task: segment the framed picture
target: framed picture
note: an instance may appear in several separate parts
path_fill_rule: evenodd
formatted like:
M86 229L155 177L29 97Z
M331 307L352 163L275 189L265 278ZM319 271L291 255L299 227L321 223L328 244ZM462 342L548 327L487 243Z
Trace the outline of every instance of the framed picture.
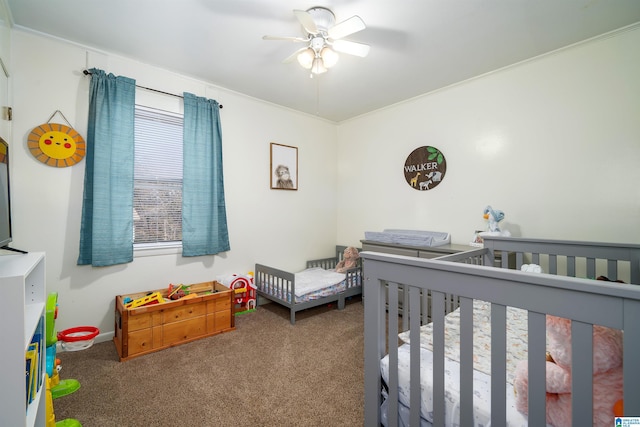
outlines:
M271 189L286 190L298 190L298 166L297 147L271 143L270 146L270 155Z

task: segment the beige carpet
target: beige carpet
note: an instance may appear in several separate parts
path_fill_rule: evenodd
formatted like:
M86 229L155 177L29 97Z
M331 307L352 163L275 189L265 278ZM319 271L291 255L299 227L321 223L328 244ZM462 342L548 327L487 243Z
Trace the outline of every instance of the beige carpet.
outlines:
M120 363L113 342L98 343L86 350L58 354L62 364L61 379L72 378L80 381L81 387L76 393L53 400L56 421L72 418L78 420L84 427L135 426L362 426L364 421L363 408L363 305L358 297L348 302L344 310L324 306L298 313L295 326L289 324L289 311L274 304L261 305L255 312L236 316L236 330Z

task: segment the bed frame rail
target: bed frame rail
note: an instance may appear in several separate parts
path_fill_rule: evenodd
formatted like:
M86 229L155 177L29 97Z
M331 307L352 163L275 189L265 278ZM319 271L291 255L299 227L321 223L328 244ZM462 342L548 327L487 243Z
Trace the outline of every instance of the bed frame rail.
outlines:
M544 372L546 347L545 318L549 314L572 319L572 353L585 355L573 360L572 391L573 425L592 425L592 325L600 325L624 330L624 359L630 362L624 363L624 412L630 416L640 414L640 365L635 363L640 357L640 287L573 277L531 273L484 266L479 261L492 266L495 251L516 252L518 268L533 254L530 262L552 260L560 255L569 266L564 274L570 276L580 268L570 267L576 258L593 259L593 270L586 271L587 277L594 278L603 262L610 279L619 277L618 267L621 262L632 283L639 283L640 245L616 245L561 241L553 242L530 239L485 238L485 248L435 259L424 259L363 251L365 296L365 426L380 426L381 387L380 360L385 354L389 354L388 426L396 426L398 422L398 345L398 287L402 286L409 295L408 318L411 346L410 425L420 425L420 359L419 355L420 329L423 317L423 294L430 294L430 316L433 323L434 374L433 379L434 425L445 425L444 354L444 320L447 295L453 294L459 297L461 315L460 384L460 425L473 425L473 300L491 302L491 407L492 425L506 425L506 307L517 307L528 311L528 372ZM531 375L529 379L529 425L545 425L545 375Z
M592 278L604 276L613 281L620 279L627 283L640 284L640 254L639 245L573 241L563 240L553 241L538 239L528 239L508 237L486 236L484 240L484 247L487 251L484 260L484 265L494 265L495 254L499 252L515 252L516 260L516 269L520 269L523 264L531 263L542 265L543 271L552 274L575 277ZM507 268L508 257L502 256L502 268Z

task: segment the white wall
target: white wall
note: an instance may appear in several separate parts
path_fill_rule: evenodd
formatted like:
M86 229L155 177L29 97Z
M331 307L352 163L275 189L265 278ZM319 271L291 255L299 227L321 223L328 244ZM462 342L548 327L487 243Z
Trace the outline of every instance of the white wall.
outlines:
M469 243L474 230L487 228L481 213L487 204L504 211L507 217L499 224L518 236L640 243L640 48L640 26L635 29L573 47L429 94L340 124L338 128L338 240L353 244L363 238L365 231L380 231L385 228L411 228L450 232L454 243ZM446 178L432 191L417 191L406 183L402 170L406 158L414 149L426 145L435 146L444 153L447 163Z
M10 47L11 37L11 32L8 6L6 4L6 0L0 0L0 60L3 64L0 68L0 135L5 141L9 142L11 135L11 123L8 119L5 108L12 105L11 100L9 77L12 73L11 64L11 51Z
M287 269L302 269L306 259L330 256L336 243L336 129L335 124L136 62L15 29L12 33L14 105L13 139L10 143L14 237L13 247L47 253L47 290L59 293L59 315L56 326L58 330L81 325L95 325L105 334L113 333L115 295L164 288L170 283L191 283L210 280L221 274L249 272L259 262ZM80 72L87 67L96 67L115 74L133 78L141 85L179 94L186 91L218 100L224 107L221 111L226 201L231 250L218 256L184 258L177 254L138 257L130 264L101 268L77 265L85 161L68 168L53 168L38 162L29 152L25 141L33 128L46 122L56 110L60 110L74 129L86 138L89 79ZM270 141L298 147L299 163L299 191L270 190ZM176 98L164 96L165 108L175 106ZM147 93L137 93L137 100L154 98ZM65 123L59 114L51 122Z

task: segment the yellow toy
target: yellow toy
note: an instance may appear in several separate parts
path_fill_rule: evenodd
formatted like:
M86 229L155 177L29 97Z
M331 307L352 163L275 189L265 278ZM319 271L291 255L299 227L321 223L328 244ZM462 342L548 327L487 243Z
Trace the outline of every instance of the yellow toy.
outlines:
M165 302L160 292L156 292L141 298L136 299L124 305L128 309L140 307L148 304L163 303Z
M54 410L53 405L53 399L51 389L51 380L47 374L45 374L46 392L46 427L81 427L81 423L75 419L67 419L56 422Z

